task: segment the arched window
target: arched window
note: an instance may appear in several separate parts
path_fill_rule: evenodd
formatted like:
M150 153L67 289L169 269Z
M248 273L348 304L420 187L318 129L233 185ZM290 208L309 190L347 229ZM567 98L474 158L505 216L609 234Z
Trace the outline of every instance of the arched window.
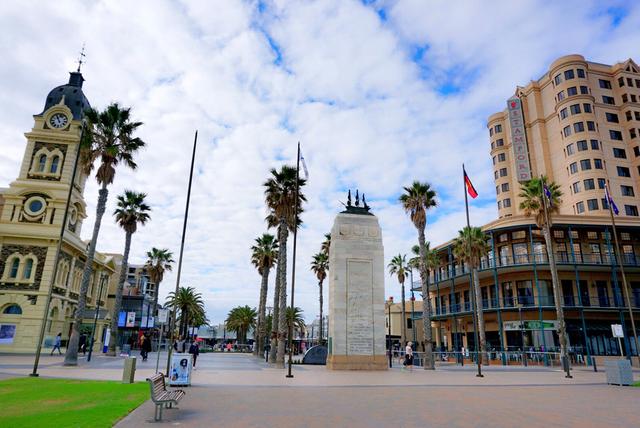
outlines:
M33 267L34 261L31 257L26 260L25 266L23 272L23 279L30 279L32 274Z
M38 163L38 172L44 172L45 170L46 165L47 157L45 154L41 154L43 155L40 155Z
M53 157L50 168L50 172L53 173L57 173L59 165L60 159L60 157L56 155L56 156Z
M13 279L17 278L20 263L20 259L18 257L14 257L12 261L10 266L9 278Z
M20 315L22 314L22 310L19 305L15 304L12 304L8 306L3 310L3 314L12 315Z

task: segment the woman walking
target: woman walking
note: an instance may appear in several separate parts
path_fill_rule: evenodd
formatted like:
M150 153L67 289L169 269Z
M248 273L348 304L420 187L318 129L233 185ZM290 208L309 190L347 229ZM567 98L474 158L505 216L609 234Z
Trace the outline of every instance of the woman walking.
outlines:
M413 367L413 355L412 342L407 342L407 344L405 350L405 358L404 365L407 370L412 371Z
M51 355L53 355L54 351L57 349L59 353L60 356L61 354L61 333L57 333L59 334L55 337L55 340L53 348L51 352Z

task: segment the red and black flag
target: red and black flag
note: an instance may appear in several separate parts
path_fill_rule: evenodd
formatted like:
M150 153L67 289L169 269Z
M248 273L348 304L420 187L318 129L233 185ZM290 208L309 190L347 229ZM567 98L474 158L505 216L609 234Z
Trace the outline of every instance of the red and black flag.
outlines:
M478 194L471 181L463 168L464 175L464 179L467 191L470 196L475 199L478 195Z

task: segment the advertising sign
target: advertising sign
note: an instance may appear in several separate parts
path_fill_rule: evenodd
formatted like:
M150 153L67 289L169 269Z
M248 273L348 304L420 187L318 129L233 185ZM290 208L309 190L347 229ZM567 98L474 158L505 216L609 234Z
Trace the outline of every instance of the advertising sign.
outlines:
M106 353L108 350L108 345L109 347L111 329L108 327L107 326L105 333L104 341L103 346L103 353Z
M509 120L511 132L512 146L516 169L515 173L519 182L531 180L531 169L529 159L521 101L518 97L513 97L507 100Z
M0 344L12 344L15 336L16 328L16 324L0 324Z
M188 386L191 382L192 358L191 354L185 353L174 353L171 357L169 385L174 386L180 385L181 386Z
M166 309L159 309L158 312L158 316L157 314L159 324L164 324L167 322L168 316L168 310Z
M126 313L125 311L121 311L119 314L118 321L118 327L125 327L126 321Z
M136 312L127 312L126 325L126 327L133 327L135 326Z
M507 321L503 322L503 327L505 331L532 330L539 330L543 329L548 330L557 330L558 326L558 322L555 320L547 320L539 321Z
M611 327L613 335L613 337L622 338L624 337L624 333L623 330L622 325L618 324L612 324Z

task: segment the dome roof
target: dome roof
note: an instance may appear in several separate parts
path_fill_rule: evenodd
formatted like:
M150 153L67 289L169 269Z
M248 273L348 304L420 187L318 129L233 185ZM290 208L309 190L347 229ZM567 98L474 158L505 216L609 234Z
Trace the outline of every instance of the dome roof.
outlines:
M89 102L82 90L82 86L84 79L80 72L71 72L68 84L59 86L50 91L47 96L44 109L40 116L51 107L60 103L60 101L64 95L64 104L72 111L73 119L80 120L83 116L84 111L91 107L90 106Z

